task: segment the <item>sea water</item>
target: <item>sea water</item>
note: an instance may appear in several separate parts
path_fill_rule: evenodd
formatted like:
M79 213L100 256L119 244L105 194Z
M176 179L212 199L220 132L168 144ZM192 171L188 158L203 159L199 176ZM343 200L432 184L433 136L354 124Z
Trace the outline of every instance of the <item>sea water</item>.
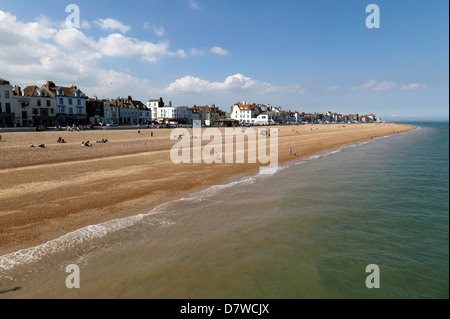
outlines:
M193 194L189 197L164 204L145 214L87 227L40 246L0 257L0 298L267 298L449 298L449 123L414 123L419 129L407 133L361 142L327 151L289 163L270 176L262 175L246 177ZM70 264L78 265L80 272L80 289L68 289L66 267ZM378 265L380 287L368 289L366 266Z

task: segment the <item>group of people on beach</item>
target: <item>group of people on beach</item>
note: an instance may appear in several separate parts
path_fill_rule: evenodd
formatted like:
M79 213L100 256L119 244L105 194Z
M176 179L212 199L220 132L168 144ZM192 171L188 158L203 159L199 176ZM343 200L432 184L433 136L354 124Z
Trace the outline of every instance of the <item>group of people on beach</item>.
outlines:
M45 144L40 144L36 146L39 148L45 148ZM32 143L30 143L30 147L35 148L33 147L37 147Z
M64 130L72 132L76 131L79 132L80 130L93 129L93 125L92 124L86 125L78 125L72 124L74 125L68 125L65 127L64 128L60 125L57 126L57 129L60 130Z
M83 141L81 144L81 146L90 147L93 145L89 142L91 141ZM61 137L60 136L57 142L57 143L61 144L65 144L66 143L64 139ZM101 140L95 142L97 143L107 143L109 142L108 139L103 139ZM45 148L45 144L39 144L37 147L41 148ZM34 143L30 143L30 147L36 147L37 146L33 144ZM0 137L0 142L1 140L1 135Z
M138 131L137 131L139 135L141 134L141 130L139 128ZM154 135L153 131L150 132L152 138ZM150 126L146 127L149 128L149 127Z
M89 141L84 142L84 140L81 145L82 146L91 147L92 145L92 143L91 145Z
M99 144L104 144L109 142L109 140L107 139L103 139L101 140L97 140L96 143ZM83 146L90 147L93 145L89 142L91 141L87 141L85 142L83 141L81 145Z
M298 156L297 151L294 151L294 154L292 154L292 147L289 147L289 151L290 155L294 155L296 158Z

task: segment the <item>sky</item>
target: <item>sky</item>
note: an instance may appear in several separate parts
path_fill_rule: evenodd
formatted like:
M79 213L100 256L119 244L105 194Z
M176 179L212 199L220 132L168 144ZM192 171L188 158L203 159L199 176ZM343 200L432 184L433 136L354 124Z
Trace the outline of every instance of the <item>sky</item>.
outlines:
M131 96L144 102L160 97L176 106L215 105L228 112L234 103L242 101L280 106L285 110L305 112L374 113L388 120L448 120L449 90L449 0L370 0L271 1L265 0L134 0L127 1L106 0L39 0L0 0L0 76L19 86L42 85L51 80L62 86L76 85L89 97L112 98ZM365 10L370 3L379 7L379 28L367 28L366 19L375 12ZM72 10L68 5L76 5L80 12Z

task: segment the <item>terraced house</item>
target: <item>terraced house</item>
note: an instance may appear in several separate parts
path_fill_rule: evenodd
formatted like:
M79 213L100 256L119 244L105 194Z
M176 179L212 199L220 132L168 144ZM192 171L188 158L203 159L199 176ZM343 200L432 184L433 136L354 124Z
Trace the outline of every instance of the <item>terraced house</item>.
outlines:
M0 126L4 127L11 126L15 123L13 107L13 98L12 100L13 92L13 88L9 81L8 81L0 77Z
M55 98L50 95L46 90L35 85L24 87L23 92L19 86L14 86L14 104L15 122L21 126L55 126L55 121L56 109L55 107L56 103Z
M53 81L49 81L41 88L46 90L51 97L55 98L56 110L56 125L60 125L62 126L75 124L78 125L83 125L87 124L86 101L86 97L84 93L74 85L68 87L56 86Z

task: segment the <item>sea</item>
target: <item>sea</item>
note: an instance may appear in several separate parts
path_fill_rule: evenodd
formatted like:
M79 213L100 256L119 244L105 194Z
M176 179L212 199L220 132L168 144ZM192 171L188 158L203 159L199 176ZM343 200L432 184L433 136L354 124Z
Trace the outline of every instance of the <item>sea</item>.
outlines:
M158 206L147 213L84 228L42 245L0 257L0 299L7 298L212 299L373 299L449 298L449 122L407 123L418 127L414 131L360 142L329 150L287 163L272 175L243 176Z

